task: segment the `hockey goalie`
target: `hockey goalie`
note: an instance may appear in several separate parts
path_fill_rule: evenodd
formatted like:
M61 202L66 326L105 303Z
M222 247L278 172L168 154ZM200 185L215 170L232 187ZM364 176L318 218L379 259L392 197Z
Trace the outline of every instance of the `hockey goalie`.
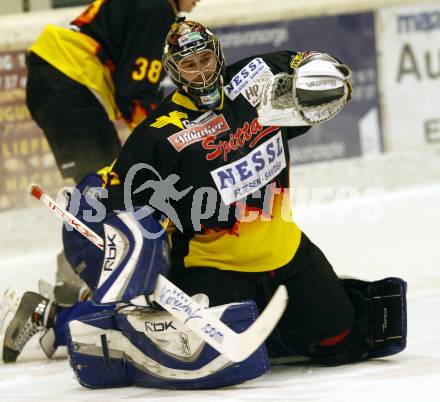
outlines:
M41 330L43 347L50 356L58 345L67 345L71 365L82 385L94 388L134 385L180 389L216 388L256 378L269 370L270 364L285 363L301 358L314 364L331 365L345 364L400 353L406 346L406 284L402 279L391 277L372 282L339 278L324 254L292 220L289 186L290 159L288 141L307 133L311 127L335 117L351 98L350 68L326 53L283 51L250 57L227 66L217 37L200 23L179 19L171 28L164 45L163 64L177 90L164 100L155 113L137 127L127 141L111 170L102 175L88 175L75 190L81 197L71 197L70 210L104 241L102 251L81 233L64 229L64 250L73 270L91 289L91 298L66 306L36 293L27 292L16 306L12 320L4 326L3 361L14 362L31 335ZM288 305L267 339L241 360L221 352L227 335L206 324L203 335L188 329L200 311L191 308L193 302L202 307L204 314L225 324L238 336L253 326L280 286L287 288ZM193 298L181 300L178 293L157 294L162 276ZM164 302L188 316L181 321L159 305ZM101 220L96 217L104 208ZM72 208L74 198L80 201Z

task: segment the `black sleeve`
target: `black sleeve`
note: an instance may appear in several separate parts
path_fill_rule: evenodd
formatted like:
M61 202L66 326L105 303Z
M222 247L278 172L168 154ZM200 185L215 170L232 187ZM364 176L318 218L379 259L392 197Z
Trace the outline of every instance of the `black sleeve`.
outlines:
M283 72L291 74L292 70L290 63L298 52L287 51L289 50L279 51L270 53L254 55L238 61L228 66L227 70L230 77L234 75L252 60L256 58L262 58L265 62L271 69L274 74L277 74Z
M115 179L112 185L109 181L107 187L109 194L109 206L111 210L124 210L129 206L124 198L125 196L124 191L127 191L130 196L130 203L134 206L142 206L147 204L140 194L132 196L132 194L145 180L152 179L152 172L142 168L144 164L154 167L155 163L154 153L155 145L154 140L147 141L144 134L143 129L140 127L134 130L124 145L112 169L112 175Z
M167 0L140 0L132 1L122 0L127 3L132 3L136 7L131 7L124 34L123 41L115 74L116 101L123 115L128 121L132 121L136 112L139 107L149 112L156 108L162 97L159 91L159 85L164 75L163 66L161 61L163 45L170 26L175 18L175 14Z
M144 122L137 126L127 140L122 149L112 169L111 174L113 181L109 180L106 187L108 191L108 198L104 202L107 208L107 211L124 210L131 206L136 207L142 207L148 204L150 198L154 191L154 187L148 186L140 192L136 192L141 186L145 188L145 183L153 181L157 183L165 179L173 172L178 161L173 158L168 147L170 146L167 141L161 141L158 135ZM130 200L124 199L129 196Z
M140 121L139 114L143 117L156 108L161 98L159 87L160 82L164 76L163 68L161 60L163 43L171 25L175 18L175 13L168 0L109 0L102 2L95 1L79 16L72 23L83 33L93 38L101 45L97 55L102 63L112 70L114 80L117 105L127 122Z

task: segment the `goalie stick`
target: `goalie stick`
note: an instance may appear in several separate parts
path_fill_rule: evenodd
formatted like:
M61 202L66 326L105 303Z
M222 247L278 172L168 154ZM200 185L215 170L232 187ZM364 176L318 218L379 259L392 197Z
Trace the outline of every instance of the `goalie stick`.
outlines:
M279 286L269 303L254 323L242 333L236 333L217 318L212 316L207 309L196 302L166 278L159 273L154 292L150 300L154 301L180 321L188 328L220 353L233 362L239 362L244 360L252 354L265 340L270 334L281 317L286 307L288 299L287 291L284 285ZM104 251L104 240L86 225L59 205L36 184L31 183L29 187L30 194L51 210L57 217L67 223L84 236L100 249Z

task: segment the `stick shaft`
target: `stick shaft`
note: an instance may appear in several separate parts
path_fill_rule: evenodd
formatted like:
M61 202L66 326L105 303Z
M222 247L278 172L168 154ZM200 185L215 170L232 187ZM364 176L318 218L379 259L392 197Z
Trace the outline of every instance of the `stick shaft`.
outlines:
M104 242L101 236L100 236L92 230L81 221L74 216L68 212L58 204L37 185L32 183L29 188L30 194L41 202L46 206L59 218L79 232L96 246L102 250L104 250Z

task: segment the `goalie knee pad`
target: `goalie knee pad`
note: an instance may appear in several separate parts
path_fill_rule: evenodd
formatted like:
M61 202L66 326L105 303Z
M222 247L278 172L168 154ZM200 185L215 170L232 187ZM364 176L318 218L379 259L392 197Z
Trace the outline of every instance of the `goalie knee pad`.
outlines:
M268 371L269 367L267 354L264 344L245 360L239 363L232 362L225 358L186 328L168 313L160 310L140 310L133 307L128 307L117 312L97 314L80 318L69 323L67 333L70 362L81 384L87 387L97 388L133 385L149 387L177 389L203 389L227 386L258 377ZM210 312L219 318L237 332L242 332L256 319L258 312L254 302L244 302L211 308Z
M122 212L117 214L113 213L109 214L104 221L105 243L104 258L101 267L97 270L101 273L92 298L96 304L109 304L121 302L128 302L136 297L153 294L158 274L167 275L169 268L169 246L164 227L155 219L150 216L138 218L134 212Z

